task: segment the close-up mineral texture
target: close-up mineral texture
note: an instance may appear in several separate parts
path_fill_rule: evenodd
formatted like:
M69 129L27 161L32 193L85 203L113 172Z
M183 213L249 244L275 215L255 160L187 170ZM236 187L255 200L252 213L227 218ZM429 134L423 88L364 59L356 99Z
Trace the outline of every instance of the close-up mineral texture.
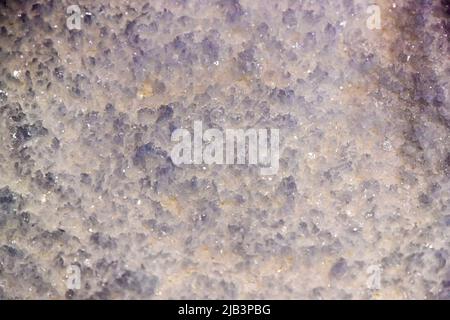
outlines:
M450 0L0 0L0 299L450 299Z

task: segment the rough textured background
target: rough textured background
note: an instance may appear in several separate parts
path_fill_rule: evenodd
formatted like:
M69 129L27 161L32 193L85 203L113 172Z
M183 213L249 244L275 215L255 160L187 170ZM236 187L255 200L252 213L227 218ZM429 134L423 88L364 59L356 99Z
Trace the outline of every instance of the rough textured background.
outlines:
M355 299L376 298L450 298L450 208L449 1L415 0L380 1L382 30L370 30L366 27L368 0L264 1L255 0L77 1L84 14L81 31L66 29L66 8L74 1L1 1L0 13L0 298L101 298L106 299L129 298L248 298ZM204 127L227 128L280 127L280 169L277 175L264 178L254 166L174 166L169 158L171 131L182 126L191 128L194 120L202 120ZM82 286L80 290L67 290L67 266L80 266ZM381 266L381 284L379 289L368 286L368 267Z

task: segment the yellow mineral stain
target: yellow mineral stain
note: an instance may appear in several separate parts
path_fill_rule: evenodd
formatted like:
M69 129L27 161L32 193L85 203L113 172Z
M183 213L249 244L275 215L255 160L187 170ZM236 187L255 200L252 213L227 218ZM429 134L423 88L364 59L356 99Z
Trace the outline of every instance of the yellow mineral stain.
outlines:
M139 89L137 94L138 98L142 99L154 96L153 83L151 80L148 79L144 81Z

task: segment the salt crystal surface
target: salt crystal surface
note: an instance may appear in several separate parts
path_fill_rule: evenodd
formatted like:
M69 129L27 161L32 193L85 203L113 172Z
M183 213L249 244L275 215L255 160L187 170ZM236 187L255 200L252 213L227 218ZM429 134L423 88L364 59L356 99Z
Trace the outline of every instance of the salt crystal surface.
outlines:
M0 298L107 298L339 299L348 299L449 299L450 201L449 7L445 1L379 1L381 29L367 27L369 0L264 1L254 0L182 1L94 1L82 2L80 30L66 28L66 1L4 1L0 3L0 248ZM173 165L171 133L178 128L192 128L194 121L202 121L204 128L280 128L279 171L273 176L264 176L252 165ZM68 287L68 270L79 270L81 287ZM381 282L370 281L377 271Z

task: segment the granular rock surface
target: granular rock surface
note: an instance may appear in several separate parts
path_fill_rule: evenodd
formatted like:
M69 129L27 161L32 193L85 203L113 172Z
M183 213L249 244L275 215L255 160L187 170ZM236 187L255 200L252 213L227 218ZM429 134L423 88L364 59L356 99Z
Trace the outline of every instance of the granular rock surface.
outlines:
M449 61L450 1L426 0L375 1L361 0L246 0L56 1L1 0L0 5L0 299L450 299L450 144ZM178 128L192 128L194 121L201 121L204 128L279 128L279 170L273 175L261 175L257 165L243 165L173 164L171 133ZM68 29L68 6L77 5L81 14L80 28ZM70 287L70 270L79 270L79 287ZM382 28L371 28L368 19L378 11Z

